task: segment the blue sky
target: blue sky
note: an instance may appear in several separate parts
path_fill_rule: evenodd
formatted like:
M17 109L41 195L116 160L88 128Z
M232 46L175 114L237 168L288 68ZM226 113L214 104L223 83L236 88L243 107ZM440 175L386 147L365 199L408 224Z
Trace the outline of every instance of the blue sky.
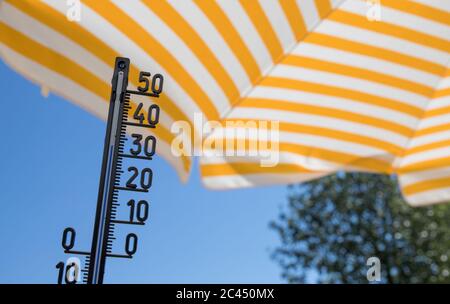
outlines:
M85 250L90 248L91 234L96 203L104 135L106 124L78 107L52 94L47 98L41 97L40 88L24 79L0 61L0 85L3 113L0 123L2 138L0 146L0 283L55 283L57 275L56 263L68 259L60 245L63 228L70 226L77 230L76 249ZM270 258L270 253L278 244L278 237L268 226L270 221L276 219L280 209L286 202L286 187L282 186L226 191L213 191L203 188L196 165L189 183L182 184L171 167L163 160L156 158L150 165L154 172L154 179L150 194L150 220L146 226L135 229L139 237L139 248L133 260L108 261L105 283L281 283L279 266Z

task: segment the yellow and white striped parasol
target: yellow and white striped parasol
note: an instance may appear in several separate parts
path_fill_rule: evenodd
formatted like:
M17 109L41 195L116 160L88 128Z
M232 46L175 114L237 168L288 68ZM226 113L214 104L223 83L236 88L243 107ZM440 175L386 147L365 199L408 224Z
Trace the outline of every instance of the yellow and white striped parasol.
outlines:
M122 55L133 59L130 74L131 85L138 86L138 70L147 70L165 75L165 93L160 99L162 112L160 126L154 131L159 140L158 152L174 166L183 179L187 178L192 161L189 156L175 157L171 151L171 144L175 136L170 130L174 121L187 121L193 124L193 113L203 113L206 119L220 121L279 120L279 164L273 167L263 167L251 157L201 157L201 170L204 183L210 188L228 188L303 181L341 170L354 170L398 174L404 197L414 206L450 200L450 0L240 0L174 0L170 1L154 0L85 0L77 7L77 1L45 0L5 0L0 3L0 48L2 58L15 69L30 79L102 118L106 118L114 57ZM72 6L79 10L78 20L68 21L67 15Z

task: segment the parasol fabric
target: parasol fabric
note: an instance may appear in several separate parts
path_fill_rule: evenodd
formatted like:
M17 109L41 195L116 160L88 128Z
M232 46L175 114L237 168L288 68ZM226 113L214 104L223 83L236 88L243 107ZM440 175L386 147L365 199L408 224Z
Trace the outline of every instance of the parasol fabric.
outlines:
M139 70L147 70L165 75L164 95L158 100L162 110L160 126L154 131L159 140L158 153L174 166L183 180L187 179L193 157L174 155L171 146L177 135L171 129L175 121L187 121L197 135L204 128L195 123L194 113L201 113L206 121L219 121L228 132L211 131L202 141L191 143L196 147L206 141L219 142L241 127L238 122L278 121L277 165L261 166L261 156L222 156L206 152L200 158L201 171L206 187L220 189L305 181L341 170L397 174L406 200L413 205L422 205L450 200L450 1L436 0L285 0L159 1L85 0L77 7L77 1L44 0L5 0L0 3L0 48L2 58L17 71L48 90L64 97L101 118L106 119L113 63L116 56L131 57L130 86L137 86ZM78 9L78 19L69 22L68 15L72 9Z

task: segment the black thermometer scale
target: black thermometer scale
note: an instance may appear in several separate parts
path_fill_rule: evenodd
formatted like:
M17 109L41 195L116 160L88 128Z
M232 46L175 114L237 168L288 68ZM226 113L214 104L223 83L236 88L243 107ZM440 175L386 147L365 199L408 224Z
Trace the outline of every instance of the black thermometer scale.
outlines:
M98 196L92 240L91 251L80 251L74 250L76 231L70 226L63 231L62 244L65 253L72 255L66 262L60 262L55 266L58 270L58 283L75 284L79 282L90 284L102 284L104 278L106 258L122 258L131 259L137 250L138 242L138 236L133 232L127 233L118 246L114 241L118 241L115 227L126 225L133 227L144 225L149 215L149 204L147 200L143 199L142 195L148 192L152 184L153 174L152 170L147 167L139 168L133 161L146 165L154 156L156 147L156 138L145 131L155 128L159 121L160 107L156 104L151 102L151 98L157 98L161 94L163 86L163 76L159 74L152 76L147 72L140 72L139 80L142 84L137 91L127 89L130 60L126 58L118 57L115 62L108 118ZM130 148L125 149L125 143L129 138L127 134L131 135L132 144ZM82 268L80 260L77 256L84 256L84 264ZM119 248L120 252L112 252L115 247Z

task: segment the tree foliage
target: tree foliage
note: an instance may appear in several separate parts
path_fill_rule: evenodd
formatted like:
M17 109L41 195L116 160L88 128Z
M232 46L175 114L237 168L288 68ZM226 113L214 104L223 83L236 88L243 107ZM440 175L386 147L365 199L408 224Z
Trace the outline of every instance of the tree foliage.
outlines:
M381 262L381 282L390 283L417 283L450 282L450 206L446 204L423 207L410 207L402 198L395 179L388 176L360 173L340 173L299 185L289 186L288 205L287 210L282 210L278 220L271 223L271 227L277 231L281 239L281 246L275 250L274 256L282 268L282 275L290 283L301 283L310 281L332 283L368 283L366 275L369 268L366 264L368 257L378 257Z

